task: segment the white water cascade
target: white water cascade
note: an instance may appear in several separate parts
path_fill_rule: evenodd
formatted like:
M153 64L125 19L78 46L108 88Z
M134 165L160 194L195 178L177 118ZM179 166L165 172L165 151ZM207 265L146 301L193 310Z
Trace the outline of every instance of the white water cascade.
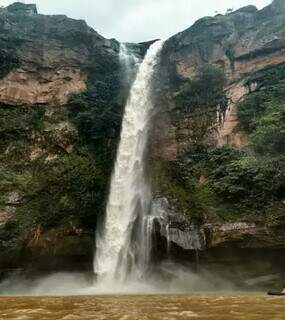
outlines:
M137 66L139 65L140 59L128 49L127 45L123 43L121 43L120 48L120 57L119 55L121 65L124 70L124 74L125 80L130 84L137 70Z
M158 62L163 43L159 40L150 47L138 70L127 101L122 125L121 138L117 153L117 157L111 183L103 232L96 235L96 252L94 266L99 281L114 280L123 281L127 278L134 277L139 278L143 271L144 266L148 263L151 242L150 235L152 224L152 218L148 216L151 194L145 179L144 164L144 157L148 136L149 122L153 105L151 96L153 75ZM121 61L126 61L125 46L121 53Z

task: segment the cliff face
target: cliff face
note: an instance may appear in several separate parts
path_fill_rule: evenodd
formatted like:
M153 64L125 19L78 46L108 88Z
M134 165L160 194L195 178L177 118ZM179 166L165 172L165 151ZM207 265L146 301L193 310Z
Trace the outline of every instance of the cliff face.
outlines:
M26 257L32 256L36 259L40 256L55 256L53 263L42 263L43 268L50 268L62 267L62 260L68 265L67 261L76 268L76 259L92 262L93 232L100 205L98 200L103 203L113 158L113 150L119 133L120 117L118 116L117 130L113 127L113 132L99 135L83 132L81 119L85 116L84 121L91 122L91 115L84 113L84 106L96 106L96 118L106 111L106 105L119 115L122 109L121 102L123 98L119 91L121 85L119 79L121 73L118 60L119 43L102 37L84 22L71 19L64 16L47 16L38 14L35 6L16 3L8 7L0 9L0 63L1 67L0 82L0 148L1 152L0 179L0 224L1 270L28 264L32 259ZM81 242L85 244L86 250L82 250ZM106 170L101 164L105 161ZM85 218L89 221L83 226ZM100 126L97 119L96 127ZM80 217L84 211L84 218ZM102 148L103 143L107 148ZM69 100L73 96L73 102ZM85 138L87 134L90 139Z
M83 21L72 20L64 16L46 16L37 14L35 10L30 12L25 10L26 6L21 7L20 3L1 10L0 19L2 69L5 70L0 82L0 99L1 103L16 105L49 103L53 101L59 104L66 104L68 95L86 90L88 71L101 55L115 60L118 44L114 41L106 40L93 30Z
M274 1L273 4L259 11L253 6L248 6L229 14L203 18L199 20L191 27L167 40L163 54L162 69L162 74L166 80L164 84L168 99L167 104L169 109L173 109L176 104L175 97L181 89L177 83L193 78L197 72L197 66L205 64L210 64L222 66L226 77L225 89L229 102L224 118L220 125L216 139L219 145L230 144L241 147L248 144L248 139L238 124L236 105L250 90L254 90L254 82L250 88L246 84L248 78L259 71L285 63L285 5L283 1ZM159 131L163 134L157 136L157 144L165 146L161 153L165 151L173 158L185 150L185 143L189 137L182 122L176 131L176 139L173 139L173 127L169 126ZM165 144L167 138L169 143ZM172 151L168 153L167 148ZM184 138L179 139L180 135Z
M154 118L150 148L149 168L152 173L155 196L154 206L164 204L160 209L167 218L156 226L162 242L166 239L166 222L169 223L170 239L178 251L221 247L256 248L258 243L267 248L283 248L285 236L282 227L284 220L284 160L283 135L277 137L276 132L283 132L282 125L275 117L283 119L285 44L285 1L275 1L272 5L260 11L250 6L224 16L202 18L190 28L172 37L166 42L157 79L157 112ZM106 196L120 130L123 109L129 84L125 79L119 63L119 42L102 37L82 21L70 19L65 16L47 16L38 14L35 6L17 3L0 10L0 221L0 269L25 267L31 264L37 269L91 268L94 232L97 220L104 213ZM141 58L151 43L128 45ZM265 127L272 128L270 137L260 129L266 121ZM273 147L269 150L260 150L262 144ZM274 231L278 229L278 239L274 239Z
M285 182L283 170L276 169L284 163L284 137L281 133L283 126L278 120L284 112L285 17L285 1L274 1L271 5L259 11L252 5L228 14L204 18L198 21L191 27L167 40L162 57L160 75L160 96L157 101L158 112L154 119L151 146L150 169L153 176L160 176L153 179L154 188L157 192L155 202L164 202L168 198L171 214L167 208L163 210L168 220L168 228L173 228L173 243L180 243L181 248L185 247L183 238L188 237L194 225L199 225L202 233L207 230L202 247L207 248L232 246L258 248L258 246L279 248L284 246L284 216ZM281 147L267 148L262 146L279 141ZM192 222L186 229L181 217ZM162 222L160 233L165 237L165 226ZM276 170L269 170L269 163L275 163ZM182 239L177 238L177 233L183 234Z

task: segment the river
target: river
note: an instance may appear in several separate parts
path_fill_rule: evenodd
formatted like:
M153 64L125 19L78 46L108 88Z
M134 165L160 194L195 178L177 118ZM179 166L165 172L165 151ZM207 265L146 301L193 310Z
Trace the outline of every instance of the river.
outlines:
M229 320L241 319L252 320L260 319L261 320L278 320L285 319L285 297L270 297L263 294L197 294L193 295L119 295L91 296L57 297L0 297L0 320L7 320L91 320L176 320L196 319Z

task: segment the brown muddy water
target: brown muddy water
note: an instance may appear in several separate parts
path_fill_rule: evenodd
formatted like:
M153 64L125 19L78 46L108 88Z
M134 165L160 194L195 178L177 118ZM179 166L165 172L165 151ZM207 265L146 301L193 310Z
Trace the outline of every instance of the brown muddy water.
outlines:
M195 295L120 295L65 297L0 297L0 320L7 320L101 320L176 320L193 319L232 320L239 319L254 320L258 319L267 320L285 320L285 297L270 297L261 294L233 295L227 294L223 295L213 294L197 294Z

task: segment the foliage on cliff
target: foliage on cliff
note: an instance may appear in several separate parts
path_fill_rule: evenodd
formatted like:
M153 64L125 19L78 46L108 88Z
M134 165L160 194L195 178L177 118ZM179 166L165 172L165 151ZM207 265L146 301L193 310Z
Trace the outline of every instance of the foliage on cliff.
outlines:
M96 225L97 218L104 212L106 196L120 130L122 111L122 104L119 100L120 82L118 78L119 71L117 63L112 64L107 60L105 64L101 61L99 65L94 62L94 69L90 70L90 75L86 92L72 96L68 104L60 108L56 105L26 106L21 107L5 106L0 106L0 139L1 161L0 172L1 184L0 211L12 217L13 224L6 224L4 228L13 227L17 239L23 239L33 230L39 230L43 232L55 228L60 228L71 223L84 230L93 232ZM7 242L5 230L1 230L2 240ZM16 198L15 203L8 202L12 195Z
M264 71L256 80L255 78L249 79L249 85L251 81L255 82L257 87L256 91L248 95L244 101L239 106L238 114L241 126L250 136L253 146L257 153L265 155L277 157L285 153L285 98L285 65L281 65L281 66Z
M70 100L69 105L71 108L71 118L86 141L91 143L100 141L100 139L112 139L120 129L123 105L119 100L121 86L120 77L120 66L119 61L110 61L105 57L101 57L99 65L97 61L91 62L93 66L89 71L88 87L87 91L77 95L74 95Z
M219 220L251 220L272 223L285 219L285 142L285 71L285 65L261 72L251 77L247 85L255 84L255 91L248 94L238 107L238 113L240 124L250 137L251 146L243 151L231 146L216 147L201 140L192 142L189 149L176 161L170 163L156 164L161 171L159 175L158 187L159 191L168 196L179 210L193 219L200 221ZM195 99L199 100L199 95ZM202 102L204 97L200 97ZM199 117L196 121L200 121Z
M94 212L103 212L105 208L105 201L108 190L109 182L115 158L118 140L120 135L120 131L124 104L124 98L121 93L121 84L120 75L121 73L119 61L111 61L103 56L99 64L95 60L92 68L89 72L88 87L86 92L72 96L69 102L70 113L69 116L70 120L77 128L80 140L80 145L88 149L93 158L93 161L100 172L101 186L102 192L100 205L94 207Z
M188 138L192 141L198 142L203 140L216 129L216 124L217 114L222 118L227 106L227 99L224 93L225 74L222 68L218 66L210 64L204 64L197 68L195 76L192 80L177 80L177 89L178 93L175 97L175 103L177 110L177 119L178 123L183 118L187 123L187 127L191 133Z
M103 175L96 166L93 158L88 149L81 145L75 130L67 126L59 117L66 117L62 113L67 113L64 109L60 111L61 115L53 115L52 119L48 119L42 107L11 107L0 109L5 123L1 128L1 162L0 171L1 181L0 185L2 210L7 211L11 208L18 228L24 231L41 224L45 228L55 227L71 220L91 227L95 222L94 218L101 204L104 195L102 179ZM8 199L16 193L15 203ZM69 150L71 145L73 149Z

